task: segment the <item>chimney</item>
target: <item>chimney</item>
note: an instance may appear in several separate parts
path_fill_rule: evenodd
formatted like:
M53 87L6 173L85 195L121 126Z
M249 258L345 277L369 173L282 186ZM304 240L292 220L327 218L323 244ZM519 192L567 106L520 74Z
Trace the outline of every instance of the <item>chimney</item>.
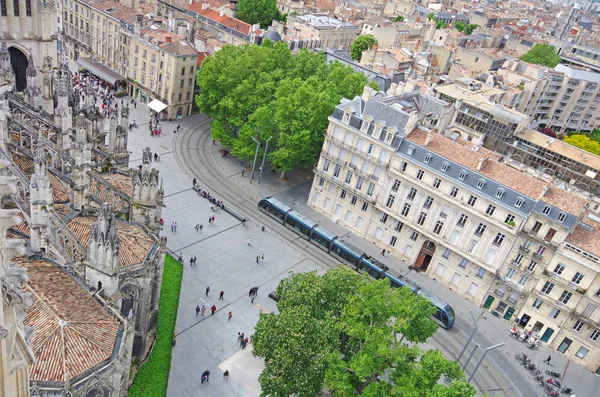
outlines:
M225 10L221 9L220 14L221 18L222 17L224 16L224 11Z
M204 3L203 1L202 6L202 10L205 10L209 8L209 4L208 3Z
M372 97L373 93L373 89L370 87L365 85L363 92L361 96L361 99L366 102Z
M480 158L477 167L477 171L480 171L487 160L492 153L493 152L489 152Z
M547 182L545 186L543 188L538 199L539 200L541 200L545 195L556 178L556 176L552 176L551 180Z
M432 139L434 134L434 130L429 130L427 133L427 138L426 136L425 145L423 146L427 146L430 143Z
M172 41L172 37L170 36L166 36L165 38L165 42L167 43L171 43Z

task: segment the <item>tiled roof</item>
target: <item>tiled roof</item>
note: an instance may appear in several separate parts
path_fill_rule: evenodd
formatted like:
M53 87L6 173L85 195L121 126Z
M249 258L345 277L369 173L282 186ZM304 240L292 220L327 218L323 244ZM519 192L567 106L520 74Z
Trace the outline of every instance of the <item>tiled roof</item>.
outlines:
M18 215L22 220L22 221L19 225L11 226L9 229L23 236L25 236L30 237L31 235L29 226L24 216L20 211Z
M61 181L55 176L51 173L48 173L52 189L53 201L57 203L65 203L69 201L68 193L65 187ZM35 166L34 161L30 158L21 154L17 153L13 153L13 161L22 172L27 176L31 176L35 171Z
M568 213L578 216L585 210L587 203L587 199L583 196L576 193L563 190L555 186L550 186L550 187L543 197L543 201Z
M220 24L228 27L241 33L245 35L250 35L252 27L252 25L235 18L226 15L222 15L219 11L209 8L202 10L202 3L195 3L186 7L186 8L196 13L216 22Z
M118 174L110 174L102 175L103 178L113 186L117 188L128 196L132 196L132 180L130 176L116 173Z
M64 272L49 262L41 260L30 260L22 257L13 259L13 263L27 268L29 279L23 290L33 294L34 305L26 309L25 325L32 326L36 331L31 345L37 361L31 368L31 380L38 380L60 382L64 381L66 372L75 377L90 368L103 362L111 357L117 336L119 325L100 305Z
M117 220L117 232L120 244L120 266L125 267L143 262L151 248L154 242L152 239L140 226ZM96 217L90 216L85 216L81 217L76 217L69 221L67 225L83 246L87 248L91 224L96 221Z
M61 204L54 204L52 207L52 209L60 214L63 219L71 210L67 205Z
M18 153L13 153L13 161L21 171L24 174L28 176L33 174L35 170L33 160L25 156Z
M420 129L416 129L407 136L408 140L461 165L536 200L539 198L547 183L497 161L501 155L482 148L474 152L472 143L459 138L455 142L438 134L433 134L431 141L426 147L425 143L428 133ZM477 169L480 159L487 155L487 159L479 172Z
M600 256L600 223L588 217L591 212L586 212L584 218L580 221L591 227L589 229L579 225L577 225L571 234L567 237L566 242L576 246L592 254Z

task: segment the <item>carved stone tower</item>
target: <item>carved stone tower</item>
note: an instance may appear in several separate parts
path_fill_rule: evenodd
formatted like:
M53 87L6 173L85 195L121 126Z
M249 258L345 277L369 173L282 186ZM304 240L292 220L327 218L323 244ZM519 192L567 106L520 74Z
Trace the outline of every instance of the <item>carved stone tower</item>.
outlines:
M71 143L70 135L73 124L73 111L69 103L69 99L73 95L72 90L71 75L66 58L61 63L57 73L55 82L57 98L57 105L54 111L55 121L61 128L61 142L59 143L64 150L69 150Z
M91 169L91 146L87 140L87 132L91 127L91 123L82 113L76 118L75 137L75 141L71 147L71 155L74 159L74 165L72 173L73 186L72 193L72 207L77 210L81 210L87 203L86 198L90 185L90 177L89 173Z
M142 161L143 165L142 170L136 169L132 170L132 201L130 217L131 221L144 224L154 232L158 231L162 211L164 192L161 181L159 187L159 172L155 169L150 169L150 165L152 160L152 153L149 147L144 149Z
M41 91L38 85L37 80L37 72L32 54L30 52L28 59L28 66L26 70L27 82L27 87L24 91L25 96L25 100L28 105L35 109L40 109L41 103Z
M31 232L31 248L34 252L47 251L48 245L47 241L49 210L53 202L51 186L47 171L46 159L46 154L42 144L38 144L34 159L35 167L35 171L31 178L30 188Z
M111 117L109 129L109 151L113 156L119 171L127 171L129 168L129 154L127 150L128 129L129 119L129 108L125 107L121 107L119 110L119 118L115 117L116 116Z
M117 230L116 220L112 209L107 203L103 203L99 211L97 221L91 225L88 244L87 258L88 264L86 272L86 282L91 285L101 285L105 296L109 296L115 293L118 288L118 277L116 274L120 267L120 245ZM102 284L97 284L99 280Z
M7 45L5 41L3 41L0 45L0 69L14 76L14 71L11 64L10 57L10 53L9 53Z
M6 238L6 230L10 227L21 222L21 218L17 216L19 210L0 210L0 396L21 397L29 397L29 366L35 363L35 358L32 353L29 342L33 334L33 328L22 325L25 315L24 310L33 303L30 294L22 292L22 286L27 280L25 269L10 264L10 260L14 256L25 254L26 250L22 242L17 240L10 240ZM16 186L11 178L0 177L0 197L18 192Z

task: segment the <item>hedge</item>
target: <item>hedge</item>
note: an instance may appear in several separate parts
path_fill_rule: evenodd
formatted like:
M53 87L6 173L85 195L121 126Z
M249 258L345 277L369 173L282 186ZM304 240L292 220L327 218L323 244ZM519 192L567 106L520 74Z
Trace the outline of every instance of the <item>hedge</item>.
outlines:
M165 259L159 306L159 312L157 320L157 335L154 347L147 360L140 368L129 390L129 397L164 397L167 393L168 378L171 364L172 346L175 328L183 270L182 266L173 256L167 255Z

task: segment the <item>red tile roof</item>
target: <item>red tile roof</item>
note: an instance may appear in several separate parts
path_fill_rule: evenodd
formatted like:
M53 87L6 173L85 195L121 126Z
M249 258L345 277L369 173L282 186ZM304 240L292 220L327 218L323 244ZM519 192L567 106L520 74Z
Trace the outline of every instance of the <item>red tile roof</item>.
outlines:
M120 244L120 254L119 258L121 267L125 267L143 262L154 243L152 239L140 226L122 221L117 220L117 232ZM67 225L83 246L87 248L91 224L95 222L98 218L91 216L74 217Z
M581 220L581 222L591 227L589 229L579 225L577 225L571 234L567 237L566 242L576 246L592 254L600 256L600 223L588 217L592 213L586 211L585 215ZM598 218L598 215L593 214L594 215Z
M22 257L13 259L13 263L26 268L29 279L23 290L33 294L34 304L25 311L25 325L32 326L36 331L31 344L37 363L31 366L31 380L38 380L60 382L64 381L67 372L73 377L109 359L112 354L120 324L110 315L86 292L72 279L52 263L41 260L29 260Z
M222 15L219 11L209 8L202 10L202 3L195 3L186 7L186 8L194 12L218 23L233 29L245 35L250 35L252 27L252 25L235 18L226 15Z

